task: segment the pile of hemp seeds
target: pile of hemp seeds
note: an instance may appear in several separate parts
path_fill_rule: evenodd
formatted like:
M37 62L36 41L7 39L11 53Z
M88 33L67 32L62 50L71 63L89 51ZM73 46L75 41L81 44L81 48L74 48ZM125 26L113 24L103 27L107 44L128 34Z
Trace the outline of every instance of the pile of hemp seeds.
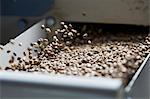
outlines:
M80 32L78 30L74 29L72 25L60 22L61 28L56 30L51 40L45 38L41 38L36 42L31 43L27 50L22 53L25 57L18 57L16 53L14 52L9 62L11 66L5 68L5 70L14 71L22 71L35 73L39 73L61 74L79 76L85 76L90 77L94 76L98 77L117 78L121 78L126 84L133 75L144 60L146 56L150 53L150 34L145 35L141 34L137 35L132 35L120 33L115 35L108 33L105 37L102 30L98 30L99 33L90 33L93 31L86 31L87 28L86 25L83 26ZM41 29L48 33L51 33L51 29L42 24ZM22 46L21 42L19 46ZM6 52L9 53L9 51Z

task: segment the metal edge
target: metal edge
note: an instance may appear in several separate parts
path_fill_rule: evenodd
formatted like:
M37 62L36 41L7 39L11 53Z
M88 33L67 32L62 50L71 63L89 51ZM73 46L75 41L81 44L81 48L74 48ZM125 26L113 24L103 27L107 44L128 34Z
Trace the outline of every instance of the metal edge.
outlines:
M17 82L24 83L35 84L46 85L53 85L62 86L71 87L80 88L96 90L101 90L118 91L122 86L122 81L119 79L102 78L92 77L88 77L72 76L61 75L47 74L40 74L42 73L37 74L22 72L15 72L1 71L0 74L0 81L4 81Z
M149 53L143 62L134 75L129 83L125 88L125 92L127 92L128 93L131 89L134 83L139 76L142 71L142 70L150 57L150 53Z

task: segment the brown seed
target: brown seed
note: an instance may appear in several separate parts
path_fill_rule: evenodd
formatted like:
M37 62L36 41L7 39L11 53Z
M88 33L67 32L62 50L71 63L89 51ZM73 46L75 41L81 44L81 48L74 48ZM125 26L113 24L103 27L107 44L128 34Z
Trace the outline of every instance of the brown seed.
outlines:
M33 49L30 47L28 47L27 50L30 51Z
M88 61L83 59L81 62L84 63L88 63Z
M32 43L29 45L33 47L35 45Z
M65 23L64 22L60 22L61 25L65 25Z
M64 33L63 38L66 38L68 36L65 34Z
M69 37L73 36L73 34L74 33L70 32L68 34Z
M13 55L16 56L18 55L14 52Z
M14 62L14 58L13 55L9 61L10 64Z
M39 51L35 49L34 52L38 52Z
M12 51L8 50L7 49L7 53L10 53Z
M68 26L66 25L63 26L65 27L63 28L68 29Z
M88 40L88 44L91 44L92 43L91 40Z
M127 70L124 66L120 66L120 68L122 72L126 72Z
M12 68L10 67L5 67L5 70L12 70Z
M77 30L71 29L72 32L77 33ZM80 33L79 32L79 34L80 34Z
M45 25L41 25L41 29L45 29Z
M0 45L0 49L3 50L4 49L2 45Z
M84 34L83 35L84 38L88 37L88 34L86 33Z
M71 42L70 41L66 41L66 45L71 45Z
M59 34L58 33L58 31L55 31L55 35Z
M77 33L77 36L80 36L80 33Z
M57 37L58 36L53 36L53 40L57 42L59 41Z
M13 44L15 43L14 39L10 39L10 43Z
M94 51L94 54L98 54L100 52L98 51Z
M45 31L50 33L51 32L50 28L46 28Z
M32 56L29 55L29 59L32 59Z
M69 66L69 63L66 63L66 66Z
M21 57L18 57L17 60L21 60Z
M87 67L91 67L92 65L89 63L86 64Z
M72 25L70 23L69 26L70 27L72 28Z
M25 61L25 65L30 65L28 64L30 63Z
M22 43L19 43L19 46L22 46Z
M26 56L26 54L27 53L23 52L23 55Z

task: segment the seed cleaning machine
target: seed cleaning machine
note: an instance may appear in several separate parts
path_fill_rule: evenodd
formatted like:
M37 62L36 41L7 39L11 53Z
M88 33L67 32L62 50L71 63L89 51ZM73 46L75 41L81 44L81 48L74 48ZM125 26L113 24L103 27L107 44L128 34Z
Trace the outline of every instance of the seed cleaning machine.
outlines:
M14 52L16 52L18 56L23 57L22 53L31 43L36 41L42 37L44 38L48 35L41 29L41 25L45 24L49 27L54 31L59 26L59 22L62 21L80 23L92 23L101 24L102 27L110 27L107 29L118 29L118 27L125 30L127 29L133 31L131 32L138 31L149 33L149 7L150 3L149 0L86 0L30 0L1 0L1 29L0 42L4 45L0 52L0 67L3 68L10 65L8 62L11 56L5 52L10 49ZM121 79L100 78L94 77L81 77L67 76L63 76L48 74L36 74L32 73L18 72L0 71L0 93L1 99L19 99L27 97L31 99L77 99L75 98L82 99L150 99L150 81L149 77L150 67L150 55L149 53L143 62L129 82L128 85L124 86ZM14 37L13 43L8 41ZM17 45L22 42L22 47Z

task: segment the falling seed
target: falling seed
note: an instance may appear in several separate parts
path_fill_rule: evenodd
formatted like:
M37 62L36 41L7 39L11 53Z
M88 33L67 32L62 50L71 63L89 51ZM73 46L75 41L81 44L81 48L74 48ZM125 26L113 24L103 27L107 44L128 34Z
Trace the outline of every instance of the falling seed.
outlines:
M73 40L73 37L71 35L70 39Z
M39 40L37 42L39 46L41 43L41 41Z
M10 53L12 51L8 50L7 49L7 53Z
M99 51L95 51L92 53L97 54L99 53Z
M19 43L19 46L22 46L22 43Z
M28 47L27 50L30 51L33 49L30 47Z
M69 48L72 50L75 48L72 46Z
M41 25L41 29L45 29L45 25Z
M9 61L9 62L11 65L14 61L14 57L12 55L11 58Z
M92 56L92 54L91 53L87 53L88 56Z
M38 52L39 51L35 49L34 52Z
M71 42L70 41L66 41L66 45L71 45Z
M4 49L2 44L1 46L0 44L0 49L3 50Z
M66 66L69 66L69 63L66 63Z
M18 56L17 55L14 51L13 54L14 56Z
M122 72L126 72L127 70L128 69L123 66L120 66L120 68Z
M65 34L66 30L67 29L64 29L60 30L60 32Z
M70 25L69 23L69 27L72 27L71 23Z
M92 43L91 40L88 40L88 44L91 44Z
M13 68L9 67L5 67L5 70L11 70Z
M66 25L63 26L65 27L63 28L68 29L68 26Z
M70 32L69 31L68 36L72 37L70 36L73 36L73 34L74 33Z
M17 57L17 60L21 60L21 57Z
M23 55L26 56L26 54L27 53L23 52Z
M89 35L86 33L82 35L84 36L83 37L85 38Z
M86 29L87 27L85 24L82 29L83 33Z
M58 36L53 36L53 40L58 42L59 41L57 37Z
M29 55L29 59L32 59L32 56Z
M28 52L30 56L32 53L31 51Z
M10 43L13 44L15 43L14 39L10 39Z
M43 39L43 42L48 42L48 39Z
M29 45L33 47L34 46L32 42L31 44Z
M63 37L66 38L68 36L64 34Z
M84 63L88 63L88 61L84 59L80 62Z
M29 62L25 62L25 65L29 65Z
M37 42L32 43L30 44L32 48L33 47L38 48L39 46Z
M46 28L45 31L50 33L51 32L50 28Z
M77 33L77 30L71 29L72 32Z
M61 26L62 25L66 24L64 22L60 22Z
M91 64L89 63L85 65L88 67L91 67Z
M24 61L20 60L19 59L19 63L22 63ZM18 65L19 65L19 64L18 63Z
M58 31L55 31L55 35L59 34L58 33Z
M80 33L77 33L77 36L80 36Z

